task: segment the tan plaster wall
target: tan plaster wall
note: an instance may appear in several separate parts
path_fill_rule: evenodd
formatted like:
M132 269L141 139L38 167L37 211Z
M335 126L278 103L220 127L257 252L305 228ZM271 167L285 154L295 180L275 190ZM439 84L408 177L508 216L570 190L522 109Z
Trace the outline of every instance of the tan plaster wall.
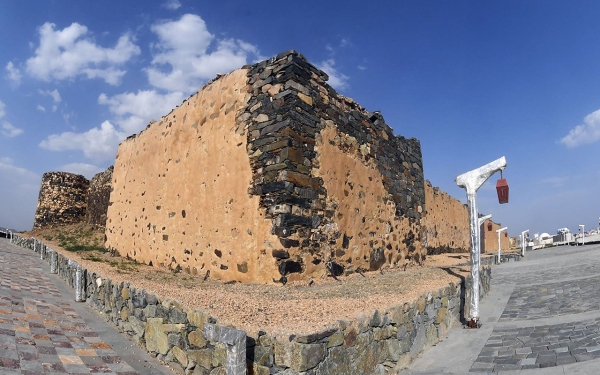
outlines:
M482 253L488 253L493 252L497 253L498 249L498 235L496 231L502 228L501 224L496 223L488 219L482 225L480 229L480 234L482 239L481 244L481 249ZM507 234L507 230L501 233L501 247L503 251L510 249L511 246L509 234ZM489 230L489 225L491 222L491 230Z
M470 234L469 224L468 207L457 199L442 191L438 187L433 187L429 181L425 181L425 201L426 213L423 220L423 229L426 239L428 248L433 249L440 249L445 248L454 252L469 252L470 246Z
M332 258L349 269L376 270L380 268L379 262L372 257L374 249L383 248L384 266L400 266L413 261L420 262L424 252L420 239L419 222L405 218L395 218L395 204L382 183L382 177L373 162L364 160L354 139L344 134L339 134L334 126L328 125L320 134L322 141L317 144L319 167L313 170L314 175L323 179L327 194L327 209L335 209L332 226L338 230L342 235L330 249ZM349 238L347 250L343 248L344 233Z
M153 266L180 267L185 272L203 275L209 270L211 277L227 280L266 282L279 275L270 252L262 249L279 240L270 234L271 220L264 220L264 211L259 209L259 197L248 195L252 174L246 149L247 138L242 129L236 126L236 115L245 105L247 70L239 69L211 83L159 121L152 124L140 134L123 142L119 147L112 182L111 204L108 210L106 247L115 249L121 254Z

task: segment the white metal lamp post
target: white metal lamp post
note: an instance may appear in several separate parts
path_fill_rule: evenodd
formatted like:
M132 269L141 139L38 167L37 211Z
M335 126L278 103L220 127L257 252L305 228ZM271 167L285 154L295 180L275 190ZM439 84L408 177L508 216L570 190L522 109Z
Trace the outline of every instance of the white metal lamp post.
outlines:
M507 227L503 227L503 228L496 230L496 231L498 235L498 251L497 264L500 264L501 262L501 232L506 231L507 229Z
M491 219L492 215L490 214L483 216L478 219L478 224L481 228L481 226L486 220Z
M585 230L584 232L585 225L579 225L579 228L582 234L582 245L586 244L585 243Z
M456 177L455 181L458 186L466 189L470 224L471 260L471 272L472 284L470 299L470 317L471 319L470 326L476 326L479 319L479 304L480 256L480 227L478 224L478 214L476 202L476 192L493 174L506 168L506 160L504 156L483 166L460 175Z
M530 232L528 231L530 230L526 230L521 233L521 248L522 246L521 256L525 256L526 243L525 242L525 234Z

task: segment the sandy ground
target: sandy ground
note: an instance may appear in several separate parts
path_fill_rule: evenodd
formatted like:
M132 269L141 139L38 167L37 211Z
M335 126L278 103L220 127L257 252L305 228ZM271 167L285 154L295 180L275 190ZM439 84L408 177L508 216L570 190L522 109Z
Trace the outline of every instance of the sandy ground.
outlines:
M132 287L145 289L163 299L177 300L187 307L203 311L218 319L219 324L230 325L246 330L252 336L260 330L276 336L311 333L330 327L337 327L337 320L352 320L363 314L372 314L376 309L382 312L401 303L415 301L421 295L437 290L451 282L460 283L459 274L465 275L469 273L469 267L455 265L469 262L469 254L457 253L428 256L423 266L413 266L403 270L357 274L339 277L337 281L331 278L314 281L311 287L305 282L272 285L244 284L225 284L219 281L163 270L137 263L106 253L95 252L93 257L89 252L70 252L60 247L56 241L45 239L50 230L22 233L25 237L33 236L44 241L47 245L81 264L89 270L119 283L123 281L129 282ZM98 232L102 238L104 233Z

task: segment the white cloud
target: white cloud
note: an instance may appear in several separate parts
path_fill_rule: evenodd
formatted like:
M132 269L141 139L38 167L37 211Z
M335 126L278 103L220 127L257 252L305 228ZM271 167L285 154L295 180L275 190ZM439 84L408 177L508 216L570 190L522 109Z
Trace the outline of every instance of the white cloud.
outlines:
M6 227L13 228L19 230L27 230L32 227L37 201L37 196L40 186L40 176L33 172L21 167L15 166L12 159L8 157L0 157L0 196L2 196L2 207L0 210L0 225Z
M53 105L52 107L52 111L55 112L57 112L55 111L59 108L58 107L57 105Z
M251 55L259 56L257 47L244 41L231 39L216 40L216 48L209 52L209 48L215 41L215 36L209 32L203 19L197 15L185 14L179 20L162 22L152 25L151 30L158 36L159 42L153 45L155 52L152 62L152 66L146 69L149 82L153 86L170 91L177 91L189 94L199 89L203 82L214 77L218 73L225 73L246 64L247 58Z
M95 127L83 133L66 132L59 135L51 135L40 143L38 147L53 151L82 150L86 157L98 161L109 160L114 159L119 142L125 138L125 134L119 131L108 121L104 121L99 128Z
M68 172L77 174L85 176L88 179L90 179L96 174L105 170L95 165L83 163L72 163L59 167L60 171Z
M0 119L4 117L5 115L5 105L1 100L0 102Z
M170 10L175 10L181 7L181 5L180 1L176 0L167 0L162 6Z
M157 120L167 114L184 100L185 96L180 92L175 92L163 95L158 93L154 90L148 90L135 93L125 93L109 97L102 93L98 99L98 104L107 105L111 113L116 116L116 122L122 130L129 134L136 133L140 131L153 119Z
M60 103L62 99L61 98L60 94L57 89L56 89L52 91L48 90L38 90L38 92L44 96L49 96L53 98L54 103Z
M15 137L23 133L22 129L18 128L7 122L4 122L0 128L2 129L1 132L3 135L9 138Z
M555 186L555 187L559 187L563 186L565 182L567 182L574 179L573 178L573 177L562 176L564 177L554 176L556 177L551 177L541 180L541 183L546 184L544 185L551 184Z
M22 76L19 69L16 67L14 65L11 61L9 61L6 66L5 68L7 72L7 77L15 86L19 86L21 83Z
M38 104L37 106L37 110L42 111L40 112L45 112L46 110L44 109L46 108Z
M570 130L569 134L568 134L559 141L570 149L584 144L594 143L600 139L600 109L586 116L583 123Z
M333 87L338 90L342 90L348 88L348 83L349 77L338 71L335 67L335 59L328 59L319 64L316 64L317 67L327 73L329 77L328 83Z
M5 175L3 174L33 179L37 179L39 177L35 173L28 170L24 168L17 167L13 165L13 160L8 157L2 157L0 160L0 171L4 172L0 174Z
M84 74L88 79L101 78L111 85L119 85L121 77L127 72L118 68L134 56L140 54L140 49L132 42L132 38L127 34L120 37L114 48L106 48L96 45L92 39L87 37L88 31L86 26L74 23L62 30L55 30L55 23L46 23L39 28L40 40L39 45L35 51L35 56L27 60L26 64L28 73L32 76L45 81L71 79Z
M366 70L367 68L365 66L359 65L356 67L360 70Z

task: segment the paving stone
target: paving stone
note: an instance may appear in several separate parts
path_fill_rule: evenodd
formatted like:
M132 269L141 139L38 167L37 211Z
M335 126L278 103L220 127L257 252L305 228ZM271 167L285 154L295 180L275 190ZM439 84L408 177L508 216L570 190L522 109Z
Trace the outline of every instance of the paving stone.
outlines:
M87 325L71 306L72 300L64 297L49 278L43 273L38 255L30 250L18 247L0 239L0 310L10 312L0 316L0 374L19 374L23 375L44 374L75 374L100 373L122 375L138 375L134 368L122 360L112 348L99 337L99 333ZM23 270L27 270L27 277L22 277Z

